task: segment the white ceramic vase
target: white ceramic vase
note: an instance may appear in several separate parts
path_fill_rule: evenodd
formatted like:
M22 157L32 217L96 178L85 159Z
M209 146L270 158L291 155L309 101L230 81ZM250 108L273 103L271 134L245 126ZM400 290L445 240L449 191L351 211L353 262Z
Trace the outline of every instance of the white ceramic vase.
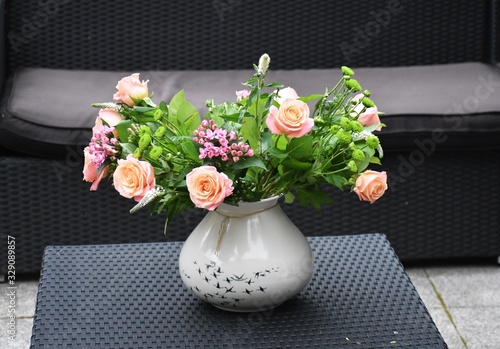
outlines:
M214 211L209 212L190 235L184 244L179 257L179 270L184 285L198 298L224 310L246 312L266 310L277 306L298 294L310 281L313 271L313 264L311 248L305 237L283 212L278 204L279 196L257 202L241 203L237 206L222 204Z

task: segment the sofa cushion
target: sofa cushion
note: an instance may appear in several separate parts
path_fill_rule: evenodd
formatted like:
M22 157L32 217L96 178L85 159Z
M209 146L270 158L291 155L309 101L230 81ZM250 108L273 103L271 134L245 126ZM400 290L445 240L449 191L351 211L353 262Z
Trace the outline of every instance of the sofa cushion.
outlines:
M355 68L357 78L365 88L373 91L373 98L380 110L388 114L381 120L389 126L380 133L386 151L414 148L420 139L433 139L441 148L462 149L500 147L500 71L499 67L478 63L464 63L445 65L383 68ZM53 157L64 154L66 146L85 146L88 142L97 111L90 103L111 101L117 81L133 72L108 72L28 68L19 70L9 79L2 103L2 119L0 123L0 144L8 148L37 155ZM231 70L227 71L157 71L141 72L141 79L148 80L150 92L154 92L154 100L169 100L179 89L184 89L188 99L203 113L207 98L213 98L216 103L235 99L235 91L243 88L242 84L253 72L249 70ZM340 69L319 69L315 70L286 70L270 71L267 82L276 81L295 88L300 95L322 92L325 86L332 87L340 77Z

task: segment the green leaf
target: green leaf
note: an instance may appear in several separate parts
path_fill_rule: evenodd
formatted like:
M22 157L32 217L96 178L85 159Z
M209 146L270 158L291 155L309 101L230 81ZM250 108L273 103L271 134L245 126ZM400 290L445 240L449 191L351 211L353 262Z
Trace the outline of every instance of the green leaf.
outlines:
M287 153L283 150L282 150L275 148L269 148L267 152L267 153L273 157L280 159L285 159L289 157Z
M274 139L278 138L277 139L276 144L276 148L280 150L286 150L288 145L288 142L285 136L279 135L274 135L273 138Z
M381 162L379 158L374 156L372 156L369 161L370 163L374 164L381 165Z
M306 103L307 103L314 100L321 98L325 95L321 94L310 94L312 95L301 97L299 97L298 100L300 100Z
M312 148L313 140L311 136L304 136L299 138L292 138L289 144L287 145L286 150L290 157L297 159L304 159L308 157L312 152Z
M291 192L290 191L286 193L285 192L284 198L284 202L287 204L291 204L293 203L295 199L295 195Z
M375 131L379 126L380 128L380 124L373 124L375 125L365 126L363 129L366 131L371 132Z
M195 161L199 161L199 152L192 141L187 141L189 142L184 142L180 144L180 146L183 151L187 156L190 159Z
M308 170L312 167L312 163L306 162L302 162L293 158L287 158L281 163L288 168L290 168L304 171Z
M152 107L156 107L156 104L152 101L150 97L145 97L143 100L147 105Z
M133 154L137 146L131 143L120 143L120 145L122 149L122 158L126 158L128 154Z
M178 109L183 102L185 101L185 97L184 90L180 90L177 94L173 96L169 104L170 112L175 115L176 114L177 114Z
M162 100L159 105L160 110L163 110L161 111L166 112L168 109L168 107L165 101Z
M337 174L332 174L324 177L325 179L328 183L333 185L339 189L342 190L344 189L345 181L344 177L341 176Z
M231 165L231 168L238 170L247 168L252 167L262 168L263 170L267 170L266 166L265 165L260 158L256 156L251 156L253 157L244 157L240 159L241 160Z
M128 142L128 138L130 134L129 134L128 130L131 126L133 122L131 121L133 120L123 120L116 125L115 128L118 132L119 139L123 142L125 143Z
M358 168L358 173L360 173L364 171L368 166L372 155L368 154L365 152L365 158L362 162L358 163L356 163ZM366 151L366 149L364 150Z
M254 117L244 117L240 132L244 140L248 142L252 149L255 151L259 148L259 141L260 135L259 128L256 121Z
M274 88L280 88L280 89L284 87L284 85L280 83L274 82L270 83L264 85L265 87Z
M312 205L315 209L320 209L322 204L328 204L332 202L332 199L323 192L318 190L303 188L298 188L297 191L297 196L300 204L305 207L305 206Z
M176 116L177 118L178 124L187 134L191 134L201 123L201 119L199 113L195 107L188 101L185 101L178 107Z
M140 113L144 113L149 112L154 110L154 108L150 107L138 106L134 106L134 110Z

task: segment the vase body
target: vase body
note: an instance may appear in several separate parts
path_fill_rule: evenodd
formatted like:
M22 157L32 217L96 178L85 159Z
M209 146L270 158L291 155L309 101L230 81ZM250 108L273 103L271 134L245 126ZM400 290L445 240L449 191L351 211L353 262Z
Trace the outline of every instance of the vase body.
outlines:
M179 257L179 270L184 285L198 298L224 310L246 312L270 309L297 295L310 281L313 271L313 264L311 248L305 237L283 212L278 204L279 196L256 202L242 203L238 206L222 204L214 211L209 212L190 235L184 244Z

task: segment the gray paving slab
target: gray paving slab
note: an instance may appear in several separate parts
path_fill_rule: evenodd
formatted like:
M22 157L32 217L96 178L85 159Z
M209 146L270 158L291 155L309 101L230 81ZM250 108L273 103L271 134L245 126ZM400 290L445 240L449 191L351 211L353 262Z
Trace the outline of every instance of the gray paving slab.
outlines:
M0 319L0 348L11 349L29 349L33 322L33 318L16 318L16 334L14 338L9 338L11 334L7 332L10 326L6 319Z
M406 268L405 270L410 279L414 285L422 300L426 306L429 311L432 308L437 308L441 309L442 305L438 298L437 299L436 293L432 285L424 268Z
M425 269L426 268L417 268L407 268L406 271L420 296L427 308L433 320L443 337L445 341L451 349L467 349L462 338L450 316L445 309L446 307L437 296L436 290L433 286Z
M7 312L11 303L15 308L16 317L33 317L35 312L36 298L38 287L38 281L21 281L16 283L14 288L7 283L0 283L0 319L7 317L8 316Z
M458 307L482 307L487 306L500 307L500 267L495 265L488 266L430 267L425 269L430 279L449 308ZM500 343L497 347L500 348Z
M472 349L464 344L464 341L461 337L461 335L451 320L446 312L443 308L430 308L429 312L433 320L445 341L450 349Z
M449 310L452 315L459 332L464 336L468 349L500 349L500 307L478 307L470 308L466 308L451 308ZM452 349L454 346L448 346Z

